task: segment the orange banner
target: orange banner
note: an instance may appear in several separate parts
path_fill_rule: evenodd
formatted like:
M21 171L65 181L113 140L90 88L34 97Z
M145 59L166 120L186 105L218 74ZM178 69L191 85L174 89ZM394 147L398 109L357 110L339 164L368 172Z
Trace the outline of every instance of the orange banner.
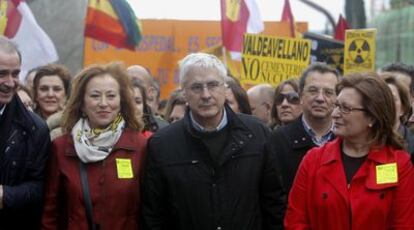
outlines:
M153 77L159 81L161 89L161 98L167 98L171 92L179 85L177 62L189 53L196 52L216 45L221 43L221 32L220 21L191 21L169 20L141 20L143 31L143 37L138 48L135 52L124 49L118 49L105 43L100 42L89 38L85 38L84 62L84 66L99 63L105 63L113 61L123 61L127 66L137 64L146 67L150 72ZM279 36L289 36L289 24L285 22L265 22L265 30L263 34ZM307 23L297 23L300 32L307 32Z

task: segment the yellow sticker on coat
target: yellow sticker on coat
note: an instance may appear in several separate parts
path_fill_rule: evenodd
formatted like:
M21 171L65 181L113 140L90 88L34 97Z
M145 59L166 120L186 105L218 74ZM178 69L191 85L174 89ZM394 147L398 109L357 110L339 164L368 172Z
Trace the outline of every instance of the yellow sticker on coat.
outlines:
M395 163L388 163L390 164L386 164L378 165L376 167L376 183L379 184L394 183L398 182L398 175L397 164Z
M127 159L117 158L116 161L117 170L117 174L119 179L129 179L133 178L133 173L131 159Z

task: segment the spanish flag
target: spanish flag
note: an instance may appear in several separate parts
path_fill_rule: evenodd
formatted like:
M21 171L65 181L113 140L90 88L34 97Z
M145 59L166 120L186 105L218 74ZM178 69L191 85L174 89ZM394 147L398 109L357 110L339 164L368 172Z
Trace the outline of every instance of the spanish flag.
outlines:
M89 0L88 3L85 31L85 36L110 44L116 47L134 50L141 39L141 30L137 19L132 9L126 0Z
M58 60L58 55L53 42L43 29L38 24L30 8L24 0L0 0L0 35L4 35L17 45L21 54L22 58L20 78L23 80L27 72L31 69L54 62Z

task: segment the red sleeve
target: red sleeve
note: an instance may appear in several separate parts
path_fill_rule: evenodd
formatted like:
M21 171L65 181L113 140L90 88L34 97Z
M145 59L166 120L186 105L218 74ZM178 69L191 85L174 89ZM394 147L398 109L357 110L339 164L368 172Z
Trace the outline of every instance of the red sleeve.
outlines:
M395 191L389 220L390 220L389 226L387 229L414 229L414 169L412 164L407 154L402 152L397 158L403 158L403 160L398 163L398 179L399 181L398 186Z
M51 229L58 229L59 224L58 223L58 215L61 211L58 206L59 202L59 193L58 193L60 185L60 176L58 156L59 152L59 148L63 148L62 143L60 143L53 141L52 146L47 168L47 172L44 203L44 207L42 217L42 230ZM63 140L60 138L56 141Z
M315 164L315 156L319 154L317 149L312 149L306 154L301 163L297 172L294 180L293 185L290 191L288 201L288 206L286 214L284 221L285 229L288 230L300 230L311 229L310 226L309 216L307 204L308 193L310 188L309 184L314 170L312 169Z

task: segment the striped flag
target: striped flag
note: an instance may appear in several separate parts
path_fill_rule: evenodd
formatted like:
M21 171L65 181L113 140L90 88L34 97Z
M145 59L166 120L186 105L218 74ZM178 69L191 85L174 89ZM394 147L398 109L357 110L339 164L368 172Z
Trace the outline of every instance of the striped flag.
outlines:
M258 7L255 0L221 0L221 24L223 45L227 51L230 51L233 59L240 59L242 50L243 40L243 35L246 33L261 33L264 29L264 25L262 20L260 14Z
M22 56L21 72L20 77L23 78L30 69L57 61L58 57L54 44L48 36L37 23L30 9L25 1L21 0L12 0L10 1L0 0L0 33L12 40L17 45Z
M135 49L141 39L141 29L134 13L127 1L123 0L89 0L87 11L85 31L85 36L107 43L120 48Z
M297 36L296 32L295 22L291 8L289 0L285 0L283 9L282 14L281 21L288 22L289 24L290 32L290 36L294 38Z

